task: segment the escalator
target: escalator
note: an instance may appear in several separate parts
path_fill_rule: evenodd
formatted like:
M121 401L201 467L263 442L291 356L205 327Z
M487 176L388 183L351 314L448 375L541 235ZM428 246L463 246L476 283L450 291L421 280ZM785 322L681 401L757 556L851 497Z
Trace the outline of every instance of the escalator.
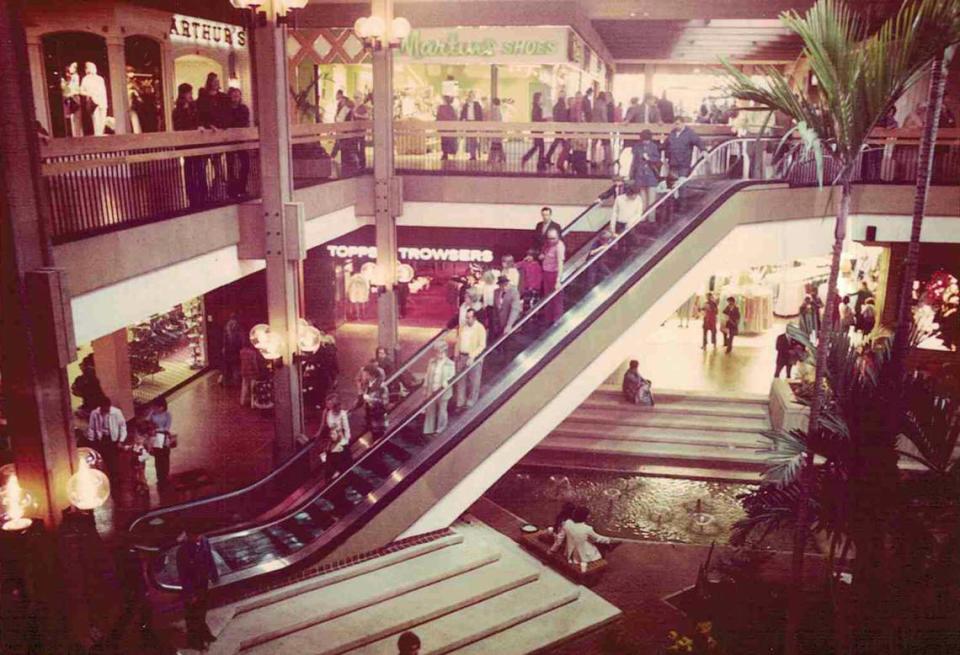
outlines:
M176 540L184 531L191 530L212 533L228 529L239 530L246 526L273 519L301 500L313 494L320 485L323 466L318 453L323 444L314 439L268 475L244 487L228 492L151 510L137 517L127 529L131 539L143 550L155 550ZM393 397L401 396L388 410L388 425L396 425L423 400L415 394L408 396L397 390L415 389L415 381L423 379L435 342L445 339L452 341L457 330L445 328L440 330L419 347L387 376L385 382ZM602 202L598 199L579 214L563 228L564 239L576 234L592 235L596 231L598 222L606 219L597 211ZM352 447L354 459L358 459L371 445L362 410L350 410L351 435L360 435ZM571 262L583 261L589 249L581 246L570 258Z
M567 259L561 285L522 317L511 331L488 343L488 348L471 367L457 373L455 384L477 367L483 369L479 403L460 414L453 415L445 432L427 437L422 434L423 414L429 404L439 402L443 391L428 396L421 390L402 401L391 413L388 434L363 452L348 472L282 503L282 509L248 513L252 518L240 524L205 526L221 576L219 586L289 575L305 565L338 560L379 548L397 538L509 439L598 356L612 342L639 319L656 300L737 224L737 216L723 205L737 191L759 181L732 179L725 174L743 142L735 139L716 148L697 164L692 173L648 210L644 220L626 230L611 243L600 246L594 238ZM175 544L159 547L151 567L152 580L162 589L177 590ZM579 225L605 225L606 211L596 202L578 217ZM488 480L469 491L474 499L496 480ZM563 314L555 321L548 320L555 302L563 305ZM249 501L258 492L242 489Z

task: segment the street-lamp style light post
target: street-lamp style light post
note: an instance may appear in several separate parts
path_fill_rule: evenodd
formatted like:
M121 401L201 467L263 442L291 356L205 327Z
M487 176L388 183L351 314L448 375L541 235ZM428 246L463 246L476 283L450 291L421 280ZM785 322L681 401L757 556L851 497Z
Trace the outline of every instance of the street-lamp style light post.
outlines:
M390 48L398 48L409 35L411 30L411 24L406 18L400 17L393 18L388 29L384 18L378 15L373 15L368 17L361 17L356 20L354 26L354 32L363 42L365 47L375 50L383 49L384 45Z

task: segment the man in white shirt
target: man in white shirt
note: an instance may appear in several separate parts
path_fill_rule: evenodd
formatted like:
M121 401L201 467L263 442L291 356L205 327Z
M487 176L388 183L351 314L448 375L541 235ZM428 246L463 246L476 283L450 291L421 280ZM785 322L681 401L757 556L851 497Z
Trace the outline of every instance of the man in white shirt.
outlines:
M80 94L87 97L92 104L91 117L94 135L103 135L105 131L108 102L107 92L104 78L98 74L96 65L92 62L85 62L85 74L80 84Z
M90 413L87 431L87 438L102 455L108 470L113 476L117 473L117 455L120 448L127 440L127 426L125 417L120 409L112 406L110 399L105 396L101 400L99 406Z
M463 323L460 327L457 342L457 373L461 372L472 366L481 353L486 349L487 341L487 335L486 328L477 319L475 309L467 309ZM465 377L456 386L456 408L461 409L472 407L479 398L482 369L482 362L472 367Z
M624 186L624 193L617 195L610 216L610 230L614 235L629 230L643 218L644 210L643 198L638 195L636 188L633 184L629 183Z
M425 390L430 397L443 388L444 393L426 408L423 434L428 435L445 431L448 421L448 403L453 394L448 385L455 375L455 365L448 355L448 345L445 339L441 338L434 345L434 356L430 361L427 368L425 379Z
M562 528L558 533L554 544L549 552L556 552L561 544L565 545L565 554L568 561L574 563L579 563L584 572L589 563L603 559L602 554L595 544L611 544L614 540L596 533L593 527L585 522L589 517L589 511L584 507L577 507L574 511L572 517L564 522Z

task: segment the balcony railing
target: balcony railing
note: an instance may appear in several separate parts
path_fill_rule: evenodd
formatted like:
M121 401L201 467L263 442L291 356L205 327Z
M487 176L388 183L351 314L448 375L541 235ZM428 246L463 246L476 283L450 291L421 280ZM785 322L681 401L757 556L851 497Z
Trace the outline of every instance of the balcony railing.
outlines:
M54 243L76 240L104 232L195 212L258 197L260 193L258 129L254 128L233 128L228 130L177 132L52 140L42 146L42 172L49 194L52 223L51 234Z
M184 132L54 140L42 146L42 172L49 192L54 243L61 243L260 197L258 134L256 127L225 130ZM397 121L395 125L395 162L398 173L411 174L609 177L616 174L629 175L630 145L648 128L658 140L669 131L670 125ZM373 166L372 124L368 122L291 125L291 158L294 187L300 188L371 171ZM920 130L877 130L854 175L857 182L905 184L915 180ZM932 180L934 184L960 184L960 129L943 129L938 136ZM781 158L773 139L761 144L739 144L729 159L729 175L736 176L746 165L782 169ZM814 161L803 159L787 169L786 179L795 186L817 184ZM709 150L733 137L728 126L692 125ZM827 157L825 183L836 178L836 168Z

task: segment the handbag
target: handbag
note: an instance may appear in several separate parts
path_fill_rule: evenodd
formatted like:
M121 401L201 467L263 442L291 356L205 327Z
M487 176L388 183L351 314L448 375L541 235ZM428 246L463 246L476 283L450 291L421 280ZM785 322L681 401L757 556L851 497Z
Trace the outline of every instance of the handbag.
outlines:
M178 444L178 434L170 432L172 433L168 433L166 441L166 446L171 449L176 448Z

